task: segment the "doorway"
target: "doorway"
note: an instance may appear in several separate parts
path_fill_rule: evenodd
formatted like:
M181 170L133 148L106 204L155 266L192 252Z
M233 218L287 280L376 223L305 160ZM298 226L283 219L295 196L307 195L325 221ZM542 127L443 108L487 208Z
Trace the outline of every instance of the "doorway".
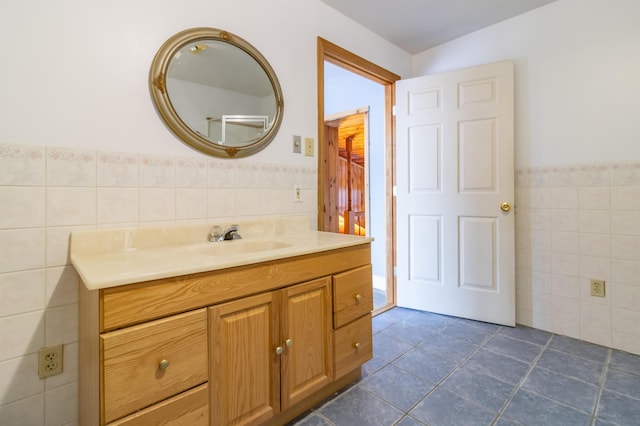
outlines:
M334 223L327 211L333 207L329 194L332 183L327 173L329 162L338 161L330 152L329 146L324 143L332 131L330 126L325 127L325 66L334 66L380 85L382 96L381 134L382 142L381 148L374 153L365 152L365 162L374 155L381 160L382 168L374 173L368 173L369 179L365 178L364 202L365 206L365 232L369 235L371 226L378 218L383 219L382 232L376 238L372 246L372 266L379 271L374 287L382 291L382 295L374 305L374 314L382 312L395 306L396 300L394 267L395 263L395 207L393 193L393 186L395 181L394 158L394 123L392 114L395 92L394 84L400 77L319 37L318 42L318 61L317 65L318 95L318 229L336 232L340 223ZM368 187L371 175L380 178L383 183ZM374 205L371 195L372 193L381 203ZM375 251L383 253L381 258L374 255ZM348 95L347 89L344 96Z

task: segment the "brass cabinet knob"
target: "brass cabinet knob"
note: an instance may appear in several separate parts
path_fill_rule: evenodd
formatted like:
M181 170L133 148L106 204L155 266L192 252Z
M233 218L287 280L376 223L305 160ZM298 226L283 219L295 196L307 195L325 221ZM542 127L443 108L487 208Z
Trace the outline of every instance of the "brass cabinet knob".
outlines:
M283 348L281 346L277 346L279 347L276 347L275 351L276 355L281 355L283 351Z
M354 348L356 349L357 352L359 350L361 345L359 344L361 343L357 342L354 344Z
M360 303L362 299L362 296L360 294L356 294L355 296L354 294L354 297L356 301L356 303Z
M511 207L510 203L506 202L503 202L500 207L502 211L507 212L511 210Z
M285 342L285 344L287 347L291 347L293 343L292 340L293 339L287 339Z
M165 370L169 367L170 363L169 360L165 359L164 359L160 361L158 367L161 370Z

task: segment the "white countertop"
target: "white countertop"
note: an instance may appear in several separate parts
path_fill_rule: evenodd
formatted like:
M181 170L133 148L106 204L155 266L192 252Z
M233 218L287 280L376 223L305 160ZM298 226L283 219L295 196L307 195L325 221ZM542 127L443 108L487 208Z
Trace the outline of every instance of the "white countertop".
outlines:
M241 240L209 242L207 238L212 225L221 225L225 230L228 224L176 225L167 227L115 229L73 232L71 236L70 256L72 263L87 289L94 290L139 282L240 266L370 243L373 238L315 231L311 230L306 217L281 218L238 222Z

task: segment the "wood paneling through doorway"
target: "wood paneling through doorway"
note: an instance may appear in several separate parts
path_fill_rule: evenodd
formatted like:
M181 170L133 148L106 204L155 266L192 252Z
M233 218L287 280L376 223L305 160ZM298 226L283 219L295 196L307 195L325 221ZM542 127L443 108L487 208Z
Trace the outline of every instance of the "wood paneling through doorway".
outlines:
M389 309L395 305L396 298L394 269L395 261L395 201L393 195L393 188L395 184L395 157L394 122L392 110L395 100L395 81L400 80L399 76L318 36L317 43L317 53L318 141L325 141L324 108L324 66L325 60L329 62L384 86L385 100L385 162L387 166L385 176L385 185L386 213L387 217L386 244L387 261L386 270L386 304L383 308L376 310L374 314ZM318 143L318 230L326 229L324 210L328 207L325 204L325 187L327 181L323 171L328 158L322 143Z

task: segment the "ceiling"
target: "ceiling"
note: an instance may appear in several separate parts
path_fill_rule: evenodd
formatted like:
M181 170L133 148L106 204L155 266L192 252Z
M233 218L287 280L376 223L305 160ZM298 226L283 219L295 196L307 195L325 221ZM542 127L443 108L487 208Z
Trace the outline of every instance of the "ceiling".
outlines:
M557 0L395 0L391 2L387 0L321 0L326 4L367 28L410 54L418 53L461 36L553 2Z

